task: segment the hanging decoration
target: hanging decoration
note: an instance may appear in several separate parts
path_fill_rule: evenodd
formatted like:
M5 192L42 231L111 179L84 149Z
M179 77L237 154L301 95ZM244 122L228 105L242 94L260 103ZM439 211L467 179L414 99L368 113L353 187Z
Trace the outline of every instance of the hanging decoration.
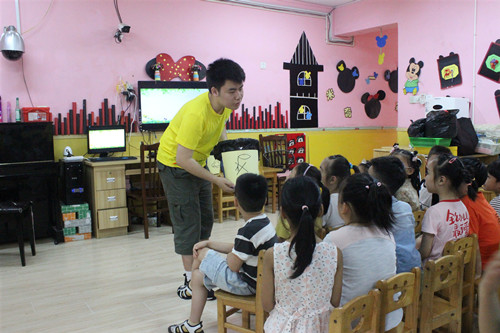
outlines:
M318 127L318 72L323 72L323 66L318 64L306 36L305 32L303 32L300 39L293 56L289 63L283 63L283 68L290 71L290 128L309 128Z
M193 70L193 65L195 69L199 66L198 75L199 80L203 80L206 75L206 67L200 62L192 57L188 56L182 58L176 63L172 60L172 64L178 64L181 63L182 65L182 69L177 69L177 65L174 65L179 72L184 73L179 78L184 81L189 81L193 80L194 73ZM146 73L151 79L155 79L156 66L162 66L159 71L160 73L160 80L166 81L165 67L165 62L157 61L157 58L153 58L147 62L145 67ZM186 64L182 62L182 59L188 57L193 58L195 62L190 67L189 63L192 61ZM173 75L169 80L178 77ZM163 54L159 54L159 56ZM171 59L171 57L167 55Z
M305 162L306 156L306 137L304 133L294 133L290 134L286 134L287 144L287 148L289 152L288 163L288 167L290 171L298 164Z
M460 68L459 55L452 52L450 52L449 56L444 57L440 55L438 59L437 59L439 75L440 79L441 89L449 88L458 85L462 84L462 77Z
M353 67L352 69L347 68L345 63L342 59L341 61L337 63L337 69L339 73L337 80L338 85L341 91L345 93L349 93L353 90L355 86L355 81L360 77L359 71L357 67Z
M383 35L382 37L382 29L380 29L380 36L377 36L376 39L377 45L379 48L378 64L381 65L384 63L385 53L384 51L383 53L383 49L386 45L386 44L388 37L387 35Z
M483 76L496 82L500 82L500 38L495 43L491 43L480 68L478 74Z
M366 81L367 84L369 84L371 80L376 80L378 76L378 73L376 72L374 72L373 75L368 76L365 81Z
M404 87L403 92L405 96L407 93L411 93L414 95L416 95L419 89L418 84L421 73L421 69L422 69L424 65L423 61L416 62L414 57L409 60L409 64L406 71L406 76L407 80Z
M366 115L370 118L373 119L377 118L379 114L381 109L381 105L380 101L384 99L386 95L384 91L382 90L378 90L377 94L371 95L367 92L361 97L361 101L365 106L364 105Z

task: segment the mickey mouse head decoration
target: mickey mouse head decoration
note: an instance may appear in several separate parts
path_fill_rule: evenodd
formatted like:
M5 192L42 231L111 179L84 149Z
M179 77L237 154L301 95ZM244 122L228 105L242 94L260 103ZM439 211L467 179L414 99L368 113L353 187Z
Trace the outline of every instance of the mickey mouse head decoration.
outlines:
M352 69L347 68L345 63L342 59L336 66L339 73L337 80L338 85L341 91L345 93L349 93L353 90L355 86L355 81L360 77L359 71L357 67L353 67Z
M408 67L406 71L406 76L407 80L403 89L404 96L408 93L412 93L415 96L419 89L418 84L421 71L424 65L423 61L416 62L415 58L412 57L409 61Z
M381 105L380 100L381 100L385 99L386 95L384 91L383 90L379 90L375 95L370 95L368 92L362 95L361 100L361 101L365 106L364 105L366 115L370 118L373 119L377 118L379 114L381 109Z
M384 73L384 79L387 81L391 91L395 93L397 93L398 87L397 88L398 80L398 69L391 71L390 70L386 70Z

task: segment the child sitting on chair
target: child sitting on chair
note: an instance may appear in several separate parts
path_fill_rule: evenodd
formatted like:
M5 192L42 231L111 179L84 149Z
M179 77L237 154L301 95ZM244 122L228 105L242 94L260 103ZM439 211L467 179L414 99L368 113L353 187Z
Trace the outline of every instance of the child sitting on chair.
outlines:
M192 270L192 278L191 282L192 296L191 310L189 318L182 323L169 326L168 333L203 332L202 327L201 316L206 303L208 290L216 288L238 295L251 295L256 293L257 265L259 251L273 246L278 240L273 226L266 215L262 213L267 197L267 180L262 176L248 173L238 177L235 187L235 205L240 211L246 223L238 232L233 244L207 240L196 243L193 248L193 254L194 260ZM227 254L226 258L222 257L220 253Z
M500 216L500 159L497 160L489 164L487 168L488 176L487 174L487 179L484 185L484 189L488 191L494 191L497 196L490 201L490 205L494 208L498 216Z
M322 215L328 213L330 202L330 194L328 189L321 183L321 172L316 167L311 164L303 162L293 168L287 179L290 179L298 177L307 177L312 179L320 187L322 203L322 207L323 209L321 213L314 222L316 236L321 239L325 236L326 232L323 228L323 224ZM291 232L287 221L280 215L276 225L276 232L280 242L289 239Z
M417 151L410 151L394 147L394 148L390 155L398 158L403 163L406 177L405 181L403 184L394 195L398 200L406 202L411 206L412 211L417 211L420 207L419 198L418 194L421 188L420 173L421 160L417 157L418 153Z
M264 258L263 279L261 292L263 308L270 314L264 325L265 332L269 333L274 332L278 333L327 332L328 328L330 311L333 306L338 306L341 294L342 278L342 257L340 252L334 244L324 242L316 243L314 228L314 221L320 215L322 208L320 190L313 180L307 177L298 177L289 180L285 183L282 191L281 214L289 223L291 234L290 239L267 250Z

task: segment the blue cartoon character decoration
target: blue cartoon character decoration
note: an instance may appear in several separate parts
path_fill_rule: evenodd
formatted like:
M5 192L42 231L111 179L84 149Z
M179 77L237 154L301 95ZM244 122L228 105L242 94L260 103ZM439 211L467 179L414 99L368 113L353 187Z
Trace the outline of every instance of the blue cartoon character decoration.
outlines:
M372 95L369 95L371 94L367 92L361 96L361 101L364 105L366 115L371 119L373 119L377 118L379 114L381 109L381 105L380 101L386 98L386 94L383 90L379 90L376 94Z
M419 89L418 85L419 79L419 77L421 73L421 69L423 68L424 64L421 60L417 63L416 64L415 58L411 58L408 67L406 71L406 76L407 80L405 84L405 86L403 90L404 95L408 94L406 93L412 93L410 94L416 95Z
M383 53L383 48L385 47L388 37L387 35L382 35L384 36L376 36L376 39L377 45L379 48L380 49L378 59L378 64L381 65L384 63L385 53L384 51Z
M345 63L342 59L336 66L339 73L337 80L338 85L341 91L345 93L349 93L354 89L355 85L355 81L359 78L360 74L357 67L352 67L352 69L347 68Z

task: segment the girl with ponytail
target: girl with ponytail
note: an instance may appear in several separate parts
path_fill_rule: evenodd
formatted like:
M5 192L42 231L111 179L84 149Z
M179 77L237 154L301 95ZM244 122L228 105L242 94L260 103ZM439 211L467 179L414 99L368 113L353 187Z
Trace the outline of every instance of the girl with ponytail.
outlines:
M342 292L340 306L359 296L364 295L374 288L377 281L389 278L396 274L396 244L391 231L394 225L392 210L392 197L387 187L367 174L361 173L348 176L341 185L339 197L339 213L345 222L345 226L331 232L325 237L324 242L329 242L336 245L343 252L343 273ZM397 326L402 318L402 309L387 313L385 331Z
M411 205L412 211L419 211L419 198L418 194L421 188L420 171L421 161L418 157L418 151L410 151L394 147L390 155L398 158L404 165L406 176L407 177L405 182L398 190L395 194L395 196L398 200L406 202Z
M314 229L314 222L322 210L321 192L317 184L308 177L298 177L287 180L282 189L281 206L280 212L283 218L288 222L291 234L289 240L282 243L276 243L274 247L267 250L264 259L262 298L264 310L271 313L264 326L265 332L327 332L330 312L333 306L338 306L340 300L342 281L342 255L334 244L322 242L317 244Z
M344 223L338 212L338 198L340 186L343 180L351 174L351 168L355 174L360 172L357 166L351 164L343 155L333 155L325 158L320 165L321 177L321 181L328 189L330 193L330 205L328 211L323 216L323 226L329 230L327 231L341 227Z

